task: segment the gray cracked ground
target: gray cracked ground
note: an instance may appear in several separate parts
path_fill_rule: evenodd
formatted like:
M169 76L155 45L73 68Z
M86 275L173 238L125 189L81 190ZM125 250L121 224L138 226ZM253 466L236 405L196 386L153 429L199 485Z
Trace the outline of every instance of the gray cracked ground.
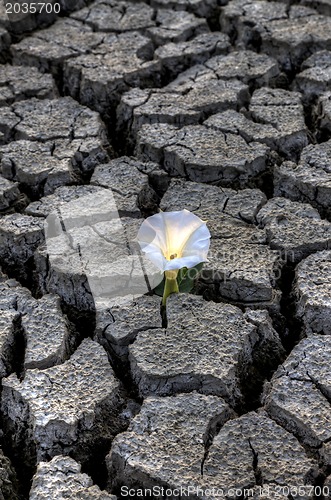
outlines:
M296 75L295 84L307 99L312 99L320 94L320 93L330 89L331 77L331 53L325 50L317 52L307 59L304 62L301 67L302 71Z
M318 252L304 260L298 266L296 271L295 286L294 290L297 296L297 315L302 319L305 333L308 335L315 333L324 334L330 334L330 313L331 307L329 285L330 287L330 265L331 251L325 251L323 252Z
M87 474L81 473L81 467L76 461L69 457L58 455L49 462L41 462L36 472L31 489L30 496L31 500L44 500L54 497L60 500L70 497L75 500L116 500L115 496L99 489L98 486L94 485L91 479Z
M0 108L0 121L4 134L6 145L0 148L0 170L3 176L9 180L18 181L28 192L30 197L39 197L40 193L49 194L58 186L82 182L85 175L92 171L96 165L108 159L106 134L105 127L98 115L67 97L54 100L48 99L43 100L35 98L15 103L11 106Z
M237 32L238 36L236 40L236 45L247 47L260 45L263 52L276 57L282 67L286 70L297 70L305 58L321 49L329 49L331 44L330 33L330 25L331 21L328 16L322 16L313 9L299 5L294 5L287 9L286 5L275 2L270 3L263 0L256 2L249 0L236 0L228 3L224 8L221 14L221 26L226 33Z
M204 394L213 394L221 396L233 406L239 406L242 402L246 375L250 373L255 359L255 371L259 370L256 359L264 356L269 359L280 360L284 353L278 337L268 320L268 315L250 312L246 318L239 309L230 305L208 303L207 308L202 298L183 294L183 297L176 296L169 299L167 310L168 323L166 329L154 328L150 330L145 326L144 330L139 332L133 345L129 347L129 359L132 375L138 386L140 394L144 396L153 394L168 395L196 390ZM263 332L257 327L262 322L266 328ZM201 332L204 324L209 325L202 336ZM253 324L249 322L252 314ZM236 339L235 332L240 332Z
M250 413L238 418L226 412L227 408L221 399L217 400L214 396L204 396L192 393L190 400L187 395L172 397L166 403L165 398L159 399L154 396L147 398L140 413L133 421L127 432L117 437L114 442L111 453L107 458L108 467L115 483L133 485L138 481L145 486L161 484L173 489L178 486L187 487L218 489L225 495L229 487L241 490L254 487L256 479L253 463L254 456L259 457L258 468L261 475L260 484L270 484L271 488L284 484L293 485L300 481L305 481L313 472L314 463L306 457L304 450L293 437L263 413ZM153 453L158 466L154 468L144 459L145 454L150 457ZM206 434L213 437L206 452ZM220 432L214 437L216 423L222 426ZM273 441L272 448L264 446L271 437ZM290 455L283 451L290 445L292 445ZM169 425L175 413L176 421Z
M210 498L207 489L218 488L211 498L293 499L316 500L322 487L324 498L331 498L330 346L331 302L331 13L329 0L302 0L288 3L260 0L151 0L142 3L131 0L60 0L61 12L8 17L0 4L0 375L2 382L0 411L0 498L11 500L113 499L123 497L123 488L193 488L191 498ZM187 209L206 221L212 237L208 258L191 292L169 297L166 314L160 308L161 297L151 292L163 277L139 254L136 236L143 219L158 212Z
M211 78L201 85L197 84L188 92L185 88L185 93L175 92L166 92L167 88L160 90L147 90L143 91L134 89L122 96L121 103L117 111L119 129L127 129L126 133L132 135L134 139L138 132L144 124L167 123L179 126L197 124L212 113L229 109L240 109L248 101L248 87L237 80L224 81Z
M54 81L51 75L41 73L35 68L26 68L23 72L21 67L7 64L2 66L0 69L0 106L9 106L13 101L24 100L33 97L44 99L48 98L50 99L58 96L58 92Z
M316 448L320 447L330 438L330 418L329 411L330 377L327 363L329 348L328 337L315 335L301 341L295 348L284 364L276 371L265 396L265 402L268 413L279 423L301 438L302 442ZM323 454L323 448L317 452Z
M259 143L247 143L243 138L233 134L227 134L213 130L203 125L189 125L179 129L175 126L160 123L155 125L143 125L137 137L137 146L135 152L139 159L161 163L169 174L173 176L180 176L192 181L212 183L217 183L225 187L233 186L242 188L247 187L252 183L258 183L258 178L268 170L268 155L269 149L266 145Z
M24 288L20 288L18 282L5 280L1 284L1 309L0 313L1 323L1 357L2 375L6 375L12 372L17 363L15 359L15 352L20 341L24 340L25 346L23 369L34 368L44 369L54 365L63 363L73 351L77 343L74 332L70 328L67 318L62 314L59 297L54 295L46 295L39 300L34 299L29 290ZM48 335L51 330L53 335Z
M120 383L115 377L111 368L105 350L97 343L87 338L81 344L71 358L63 364L42 370L28 369L22 382L13 374L3 380L3 389L2 408L8 426L11 426L17 445L28 450L34 448L38 462L50 456L58 455L62 450L66 454L71 453L83 462L88 460L88 449L93 446L93 442L99 439L110 442L112 436L121 430L120 410L123 405L120 395ZM15 410L30 416L27 429L24 421L16 418ZM100 369L95 372L95 365ZM19 408L17 404L17 396L19 400Z
M329 155L331 144L329 140L320 144L312 144L306 147L302 152L298 164L290 162L285 162L274 168L274 194L277 196L285 196L295 201L308 202L319 210L324 217L330 218L330 197L331 179Z

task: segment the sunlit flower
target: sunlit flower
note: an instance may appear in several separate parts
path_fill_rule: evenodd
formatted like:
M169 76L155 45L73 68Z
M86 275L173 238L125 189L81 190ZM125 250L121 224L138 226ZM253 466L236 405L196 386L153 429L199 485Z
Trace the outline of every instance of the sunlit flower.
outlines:
M205 222L187 210L185 209L181 211L167 212L161 212L145 219L138 233L137 239L143 251L146 255L148 259L152 261L156 267L162 271L178 270L185 267L191 268L202 262L207 261L207 255L210 243L210 233Z

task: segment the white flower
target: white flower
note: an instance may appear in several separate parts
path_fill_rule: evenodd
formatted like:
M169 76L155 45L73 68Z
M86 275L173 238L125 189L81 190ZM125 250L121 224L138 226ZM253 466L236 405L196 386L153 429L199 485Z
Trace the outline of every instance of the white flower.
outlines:
M161 212L146 219L141 226L137 236L137 240L146 256L160 271L177 270L184 267L191 268L202 262L206 261L210 243L210 233L205 223L197 216L185 209L181 211L167 212Z

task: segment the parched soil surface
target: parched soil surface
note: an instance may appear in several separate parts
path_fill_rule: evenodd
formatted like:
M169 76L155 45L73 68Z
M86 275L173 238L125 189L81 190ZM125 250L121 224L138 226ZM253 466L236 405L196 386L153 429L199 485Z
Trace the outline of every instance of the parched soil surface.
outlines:
M142 498L307 499L331 499L331 0L268 1L264 0L151 0L144 2L121 0L59 0L60 12L49 12L7 16L4 4L0 5L0 373L2 379L0 421L0 497L6 500L34 500ZM145 264L137 253L136 235L143 219L160 211L189 210L207 222L211 235L209 259L190 293L174 294L168 299L166 314L160 308L161 297L151 292L155 285L144 278Z

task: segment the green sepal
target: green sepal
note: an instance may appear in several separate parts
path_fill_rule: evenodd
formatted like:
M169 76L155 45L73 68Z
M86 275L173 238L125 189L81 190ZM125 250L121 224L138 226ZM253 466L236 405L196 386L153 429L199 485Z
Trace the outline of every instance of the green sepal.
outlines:
M178 271L177 280L179 292L185 293L189 293L192 289L195 281L198 275L201 271L203 267L203 263L201 263L189 269L186 267L182 268ZM165 276L163 279L153 290L154 294L162 297L164 293L165 281ZM190 275L189 277L187 276L188 270Z
M180 269L177 279L179 290L179 292L186 293L190 292L194 286L197 277L201 271L203 266L203 262L189 269L185 267L185 268Z

